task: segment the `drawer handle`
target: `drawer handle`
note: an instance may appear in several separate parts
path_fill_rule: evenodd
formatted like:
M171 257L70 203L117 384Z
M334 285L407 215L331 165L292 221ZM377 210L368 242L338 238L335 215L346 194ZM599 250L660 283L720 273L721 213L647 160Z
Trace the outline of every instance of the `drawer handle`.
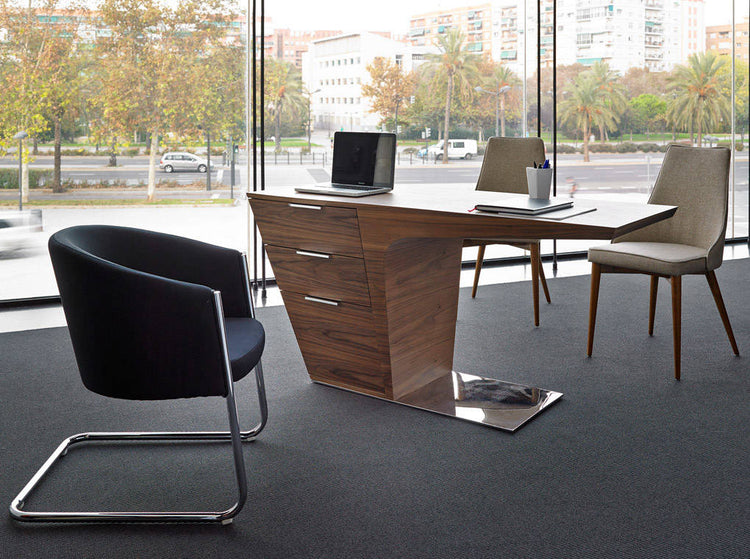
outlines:
M318 298L316 297L306 296L303 298L307 301L319 303L326 304L334 306L338 306L340 302L324 299Z
M305 251L299 250L295 251L297 255L313 257L321 258L326 259L330 259L330 255L328 254L312 252Z
M305 209L318 210L322 210L322 206L312 205L302 204L292 203L288 203L288 206L292 208Z

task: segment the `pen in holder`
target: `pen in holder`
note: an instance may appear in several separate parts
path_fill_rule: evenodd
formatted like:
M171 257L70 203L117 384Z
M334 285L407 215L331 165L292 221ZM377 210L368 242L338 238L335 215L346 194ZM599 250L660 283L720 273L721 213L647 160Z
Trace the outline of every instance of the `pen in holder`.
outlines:
M526 170L529 197L537 199L550 199L552 174L553 170L551 167L541 168L527 167Z

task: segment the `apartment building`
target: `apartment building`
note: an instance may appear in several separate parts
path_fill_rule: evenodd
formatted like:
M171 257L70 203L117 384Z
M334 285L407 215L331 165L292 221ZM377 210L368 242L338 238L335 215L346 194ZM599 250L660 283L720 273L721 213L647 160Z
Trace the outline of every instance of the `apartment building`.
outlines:
M327 30L307 31L293 30L286 28L276 29L272 32L273 41L273 56L278 59L285 61L301 69L302 65L303 54L307 52L311 43L316 40L334 36L341 35L343 31L337 30Z
M687 59L689 55L702 50L705 23L704 14L704 0L557 0L557 64L579 63L589 65L600 60L606 61L615 71L624 72L631 67L648 68L653 71L668 70ZM525 61L527 68L536 68L537 12L536 7L527 7L517 0L497 0L492 6L492 57L511 66L515 71L520 71ZM541 0L541 46L540 53L542 68L552 67L553 0Z
M362 94L361 87L371 79L367 68L376 57L385 57L399 64L405 72L410 72L424 60L425 48L409 46L408 41L390 38L387 34L364 32L345 34L313 41L308 52L303 55L303 80L308 90L312 92L311 111L315 128L331 131L339 130L372 131L377 130L380 116L371 112L371 103Z
M411 45L417 47L433 46L439 37L453 27L461 30L466 38L468 51L478 54L490 55L492 48L492 7L491 3L486 3L429 12L411 17L408 34Z
M732 39L731 22L723 25L712 26L706 27L706 50L713 51L721 54L728 55L732 55ZM750 64L750 51L749 20L746 16L743 23L736 23L734 39L735 45L735 54L737 58Z

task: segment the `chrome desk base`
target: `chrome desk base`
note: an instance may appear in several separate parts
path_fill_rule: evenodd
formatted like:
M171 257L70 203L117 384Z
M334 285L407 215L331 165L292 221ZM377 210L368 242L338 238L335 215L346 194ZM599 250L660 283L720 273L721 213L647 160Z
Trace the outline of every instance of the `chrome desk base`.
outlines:
M397 400L385 400L396 403L440 414L502 430L513 432L561 398L562 393L454 371L450 375L446 375ZM334 385L315 381L320 384L341 388Z

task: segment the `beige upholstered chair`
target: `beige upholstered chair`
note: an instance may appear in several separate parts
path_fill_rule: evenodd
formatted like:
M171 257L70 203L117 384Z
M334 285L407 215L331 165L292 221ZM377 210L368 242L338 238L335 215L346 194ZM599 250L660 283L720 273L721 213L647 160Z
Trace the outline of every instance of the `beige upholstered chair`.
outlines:
M545 152L543 140L535 137L530 138L491 137L488 142L476 189L479 190L528 194L526 167L532 167L534 162L541 164L545 159ZM534 325L539 326L539 282L540 278L547 302L551 301L541 262L539 239L508 240L500 239L486 240L466 239L463 246L478 246L478 250L472 294L472 298L476 296L486 246L490 244L504 244L530 251L532 278L532 288L534 308Z
M591 357L592 351L600 277L602 272L629 273L644 273L650 275L649 336L653 333L658 277L668 278L671 283L675 379L680 379L681 321L681 276L688 274L705 274L734 353L739 353L714 271L722 263L728 204L728 181L730 154L728 148L693 148L671 144L667 152L648 203L674 205L679 207L672 218L624 235L614 240L612 244L590 248L588 258L592 263L592 274L587 354Z

